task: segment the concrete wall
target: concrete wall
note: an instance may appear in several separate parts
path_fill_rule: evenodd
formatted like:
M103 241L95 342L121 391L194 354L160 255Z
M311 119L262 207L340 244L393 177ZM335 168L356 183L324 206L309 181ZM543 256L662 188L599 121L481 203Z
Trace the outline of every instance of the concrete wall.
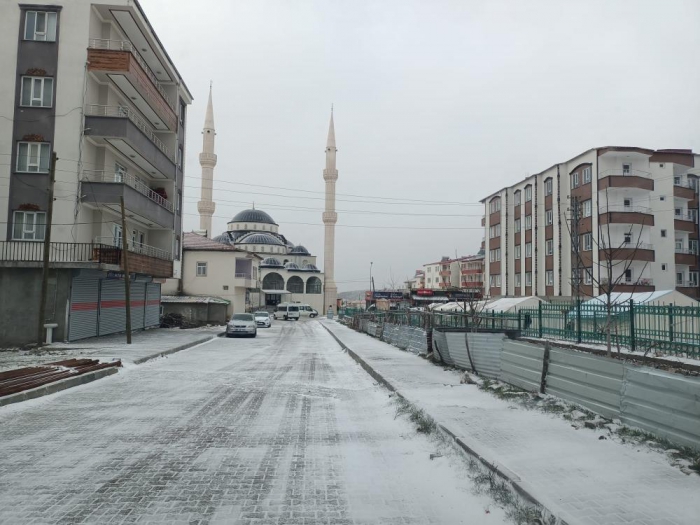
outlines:
M36 342L38 320L39 300L41 288L41 268L0 268L0 348ZM58 328L54 330L54 341L63 341L66 336L66 311L70 294L70 290L73 270L51 270L49 276L49 284L47 296L46 321L58 323Z
M225 325L229 317L227 313L227 305L223 304L186 304L162 303L164 315L173 313L182 315L189 323L200 325L212 324L213 325Z

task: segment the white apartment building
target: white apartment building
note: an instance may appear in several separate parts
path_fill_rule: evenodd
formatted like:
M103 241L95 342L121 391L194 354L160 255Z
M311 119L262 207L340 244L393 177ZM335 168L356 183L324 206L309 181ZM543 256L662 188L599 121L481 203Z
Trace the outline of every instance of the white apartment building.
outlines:
M698 178L700 174L700 157L689 150L655 150L633 147L604 147L591 149L563 163L559 163L514 185L493 193L481 201L485 206L484 224L486 240L485 282L489 296L572 296L575 292L573 276L580 275L580 289L583 296L597 296L607 287L608 266L613 268L613 284L618 291L646 291L676 289L692 297L698 297ZM578 256L571 237L578 227ZM572 223L577 208L579 220Z
M72 340L124 330L125 306L120 198L124 199L130 272L135 283L131 306L135 328L157 324L161 288L157 280L180 275L183 171L186 111L193 98L137 0L18 2L5 0L0 6L0 71L0 114L13 117L0 120L0 203L0 268L9 286L1 286L0 317L12 330L8 338L20 343L28 325L38 324L39 266L43 258L48 206L49 173L52 151L57 155L50 249L51 273L46 321L57 323L56 338Z
M440 261L423 265L425 278L424 283L424 288L431 290L441 290L457 288L459 287L460 270L458 260L447 257L443 257Z

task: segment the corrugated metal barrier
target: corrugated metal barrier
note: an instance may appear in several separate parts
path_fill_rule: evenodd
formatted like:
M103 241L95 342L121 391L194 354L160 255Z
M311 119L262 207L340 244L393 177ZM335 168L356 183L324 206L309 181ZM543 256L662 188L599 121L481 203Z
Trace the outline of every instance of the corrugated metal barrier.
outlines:
M539 391L540 387L544 353L544 347L506 339L503 344L503 350L501 356L501 371L500 380L526 390L531 391Z

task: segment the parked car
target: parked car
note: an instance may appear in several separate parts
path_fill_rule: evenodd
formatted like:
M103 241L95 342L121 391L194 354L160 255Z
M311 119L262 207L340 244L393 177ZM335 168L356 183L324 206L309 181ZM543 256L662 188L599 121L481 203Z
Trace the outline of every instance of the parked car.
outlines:
M300 315L299 308L299 304L285 303L280 303L277 308L275 315L275 319L281 318L285 320L299 320Z
M267 328L271 327L272 319L268 311L257 311L253 314L255 319L257 326Z
M244 335L252 337L256 337L257 333L257 324L253 314L245 313L235 314L234 313L226 328L226 337L232 337L238 335Z
M306 316L312 318L314 318L318 316L318 311L312 308L310 305L306 304L299 304L299 311L301 316Z

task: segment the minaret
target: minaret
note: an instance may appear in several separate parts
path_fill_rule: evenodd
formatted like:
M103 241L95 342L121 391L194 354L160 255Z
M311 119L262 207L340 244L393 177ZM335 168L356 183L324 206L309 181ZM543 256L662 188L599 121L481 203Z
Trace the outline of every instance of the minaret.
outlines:
M210 90L203 131L203 148L199 158L202 169L201 180L201 199L198 203L198 211L200 215L200 229L205 230L208 237L212 238L212 216L215 210L215 204L212 199L213 177L213 172L217 162L217 157L214 152L215 140L215 129L213 113L212 94L212 86L210 82Z
M330 306L333 312L336 313L337 297L337 288L334 278L335 225L337 221L337 214L335 210L335 187L338 176L338 172L336 168L336 150L333 115L332 108L326 150L326 167L323 172L326 187L325 204L325 211L322 216L325 227L324 258L324 275L325 279L324 292L324 314Z

